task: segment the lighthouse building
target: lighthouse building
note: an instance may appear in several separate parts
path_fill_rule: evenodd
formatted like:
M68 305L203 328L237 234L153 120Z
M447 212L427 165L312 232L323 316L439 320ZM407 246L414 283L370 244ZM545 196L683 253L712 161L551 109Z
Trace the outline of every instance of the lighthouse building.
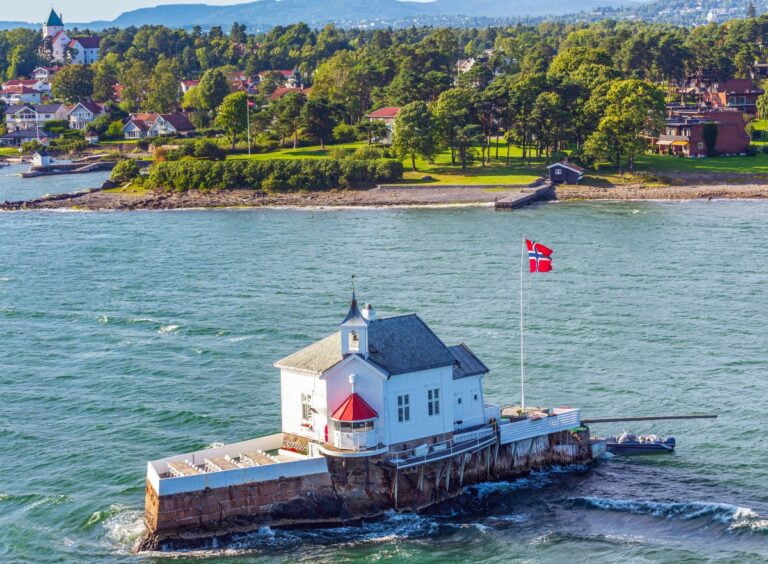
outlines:
M350 308L338 331L275 363L281 372L282 430L285 436L294 438L299 448L306 444L310 453L332 454L339 451L351 451L369 455L399 446L410 446L427 438L444 441L455 432L482 426L487 422L481 380L488 370L466 345L448 346L415 314L378 318L374 309L368 304L361 311L354 296Z

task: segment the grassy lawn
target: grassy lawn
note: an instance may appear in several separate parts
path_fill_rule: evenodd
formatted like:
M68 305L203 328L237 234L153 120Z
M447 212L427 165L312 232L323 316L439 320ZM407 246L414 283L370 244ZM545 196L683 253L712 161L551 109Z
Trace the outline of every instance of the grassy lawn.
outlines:
M142 195L146 193L147 189L142 186L138 186L131 184L127 184L126 186L108 189L104 190L105 193L112 193L137 195Z
M14 147L0 147L0 156L7 157L12 157L19 156L20 152L19 154L18 148Z
M529 184L542 175L544 164L543 160L533 162L531 166L520 161L521 153L520 148L512 147L510 154L512 158L510 166L506 166L506 145L499 145L499 160L493 158L490 165L483 167L478 163L470 164L466 170L461 170L460 166L451 164L451 151L443 151L435 157L434 162L430 163L422 159L417 159L417 171L412 171L409 158L403 161L405 169L403 183L431 185L462 184L494 185L511 184ZM306 159L327 157L332 149L355 149L365 146L364 142L326 146L323 150L318 146L311 146L295 149L284 149L266 153L253 154L250 158L255 160L276 159ZM247 154L228 155L227 159L249 159ZM425 176L431 176L432 180L421 180ZM495 147L491 153L495 156Z
M768 154L761 153L753 157L730 156L701 158L684 158L659 155L645 155L637 160L637 171L660 172L705 173L740 174L768 174Z
M139 140L135 139L116 139L114 140L100 140L98 145L133 145L137 144Z

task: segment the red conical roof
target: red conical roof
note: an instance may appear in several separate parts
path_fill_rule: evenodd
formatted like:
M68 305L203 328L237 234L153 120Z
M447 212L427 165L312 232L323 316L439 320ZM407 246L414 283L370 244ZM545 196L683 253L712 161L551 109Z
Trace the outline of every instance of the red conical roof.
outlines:
M352 422L370 420L379 416L358 394L352 392L332 414L331 419L339 421Z

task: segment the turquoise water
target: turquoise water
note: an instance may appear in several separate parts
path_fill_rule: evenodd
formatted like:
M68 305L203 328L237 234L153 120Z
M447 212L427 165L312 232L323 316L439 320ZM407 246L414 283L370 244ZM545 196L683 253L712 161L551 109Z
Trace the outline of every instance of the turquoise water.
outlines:
M101 186L109 177L110 173L104 171L85 174L46 176L24 179L20 175L29 168L29 164L0 167L0 203L4 201L18 201L34 199L47 194L58 194L82 190L86 188L93 188Z
M703 412L719 413L719 420L642 423L630 430L675 435L679 445L676 455L655 458L602 460L594 469L574 468L538 474L520 482L471 488L463 499L422 516L398 515L355 529L290 532L265 530L242 537L222 551L187 554L187 559L281 561L361 561L365 560L589 562L732 560L768 560L768 448L764 419L768 391L767 366L768 202L733 202L552 204L504 214L482 209L314 211L269 210L103 213L0 213L0 561L137 561L129 549L141 533L145 461L222 442L237 441L279 430L278 375L270 363L333 330L346 312L350 275L357 274L359 296L384 314L417 311L447 343L467 342L492 370L486 381L488 399L506 403L518 400L518 325L519 243L525 234L554 248L555 272L526 277L528 403L581 406L586 416ZM621 424L594 428L599 433L622 431Z

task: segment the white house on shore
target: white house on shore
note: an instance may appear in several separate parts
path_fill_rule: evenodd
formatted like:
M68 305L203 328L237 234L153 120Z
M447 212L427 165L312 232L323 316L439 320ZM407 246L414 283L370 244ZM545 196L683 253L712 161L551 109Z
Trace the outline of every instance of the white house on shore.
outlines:
M444 440L456 432L482 426L487 423L481 378L489 371L465 344L447 347L418 316L413 314L379 319L370 304L360 310L353 295L352 306L337 332L277 362L275 366L281 370L282 432L308 440L311 453L314 447L359 451L376 451L429 438Z

